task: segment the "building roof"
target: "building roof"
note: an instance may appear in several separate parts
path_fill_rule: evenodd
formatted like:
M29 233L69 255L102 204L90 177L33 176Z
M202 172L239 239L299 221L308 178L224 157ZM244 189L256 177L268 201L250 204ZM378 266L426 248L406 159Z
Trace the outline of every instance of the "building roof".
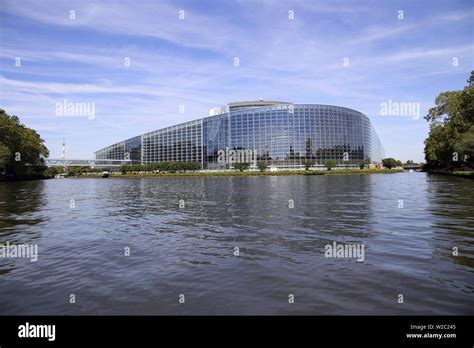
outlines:
M261 99L257 100L249 101L244 101L232 102L228 104L230 112L231 111L239 110L241 109L252 108L268 106L279 105L289 105L293 103L278 101L268 101Z

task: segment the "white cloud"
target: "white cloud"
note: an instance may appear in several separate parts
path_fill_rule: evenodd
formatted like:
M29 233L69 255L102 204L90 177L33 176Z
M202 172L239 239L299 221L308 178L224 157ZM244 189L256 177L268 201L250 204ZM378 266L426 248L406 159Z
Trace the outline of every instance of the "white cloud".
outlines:
M446 25L452 27L468 20L468 12L457 10L415 18L412 12L406 22L382 21L396 13L381 6L374 7L378 2L353 3L344 1L326 2L241 1L232 3L233 12L212 12L184 7L186 20L178 20L178 4L171 2L140 1L137 5L123 1L22 1L3 0L2 11L25 19L52 32L50 37L27 32L14 26L1 26L5 37L0 54L1 72L0 81L2 106L11 109L47 132L63 132L69 134L85 128L79 123L51 123L52 105L63 99L96 101L100 114L97 121L86 125L99 134L114 126L121 138L206 115L211 106L237 100L263 97L301 102L337 104L372 113L381 100L403 98L408 94L424 101L432 97L413 84L422 76L435 79L437 73L453 76L438 62L459 53L465 62L472 58L472 44L468 38L460 38L456 41L434 41L405 42L405 38L414 39L419 32L440 31ZM13 67L14 57L21 57L24 62L21 68ZM131 57L131 66L125 70L123 64L124 57ZM177 111L180 104L185 104L187 113L181 116ZM295 21L288 20L288 9L295 9ZM92 38L78 42L69 38L79 35ZM380 122L380 131L390 135L389 127ZM349 57L350 66L345 68L341 65L344 57ZM69 20L69 10L76 10L76 20ZM233 66L233 57L239 57L241 64L238 68ZM416 69L416 74L406 73L410 69ZM94 40L96 34L102 39ZM378 18L368 15L376 13Z

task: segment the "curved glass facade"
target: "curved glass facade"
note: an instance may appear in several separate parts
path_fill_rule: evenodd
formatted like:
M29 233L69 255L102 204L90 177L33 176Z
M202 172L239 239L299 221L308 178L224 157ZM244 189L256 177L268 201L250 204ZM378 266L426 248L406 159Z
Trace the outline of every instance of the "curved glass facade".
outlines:
M228 168L230 163L218 157L224 151L253 151L256 161L275 166L301 166L306 160L321 164L328 160L333 160L340 164L352 163L357 164L362 162L379 163L384 156L384 149L368 117L357 111L342 107L327 105L256 101L229 104L228 112L200 119L155 131L117 143L96 152L96 159L129 159L138 164L171 161L201 162L202 169L221 169Z

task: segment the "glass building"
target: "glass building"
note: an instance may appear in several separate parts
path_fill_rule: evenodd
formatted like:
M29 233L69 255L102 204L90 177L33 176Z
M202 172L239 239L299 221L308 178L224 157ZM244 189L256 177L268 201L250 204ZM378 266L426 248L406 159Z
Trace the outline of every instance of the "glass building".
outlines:
M95 159L131 160L133 164L145 164L172 161L199 162L203 169L223 169L231 167L233 163L237 162L236 157L226 156L224 162L221 155L242 151L253 152L253 163L264 162L271 166L282 167L302 166L307 160L321 165L328 160L334 160L339 164L380 163L384 155L384 149L368 117L362 113L345 107L313 104L294 104L285 102L257 100L253 101L231 103L218 114L154 131L116 143L95 152Z

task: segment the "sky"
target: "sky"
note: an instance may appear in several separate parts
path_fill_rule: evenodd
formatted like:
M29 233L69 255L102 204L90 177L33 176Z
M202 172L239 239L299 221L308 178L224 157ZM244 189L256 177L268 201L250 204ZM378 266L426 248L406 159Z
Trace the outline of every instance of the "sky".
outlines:
M92 159L96 150L136 135L209 115L210 108L234 101L260 99L344 106L363 112L370 118L385 148L387 157L420 162L424 159L423 142L428 133L428 123L422 118L434 104L436 96L443 91L462 89L474 65L474 2L470 0L422 1L338 1L232 0L159 1L118 1L0 0L0 107L9 114L19 116L23 124L36 130L44 140L52 158L60 158L62 137L66 138L66 159ZM93 115L78 111L72 114L62 113L60 107L66 103L92 105ZM413 109L396 112L396 106L411 105Z

